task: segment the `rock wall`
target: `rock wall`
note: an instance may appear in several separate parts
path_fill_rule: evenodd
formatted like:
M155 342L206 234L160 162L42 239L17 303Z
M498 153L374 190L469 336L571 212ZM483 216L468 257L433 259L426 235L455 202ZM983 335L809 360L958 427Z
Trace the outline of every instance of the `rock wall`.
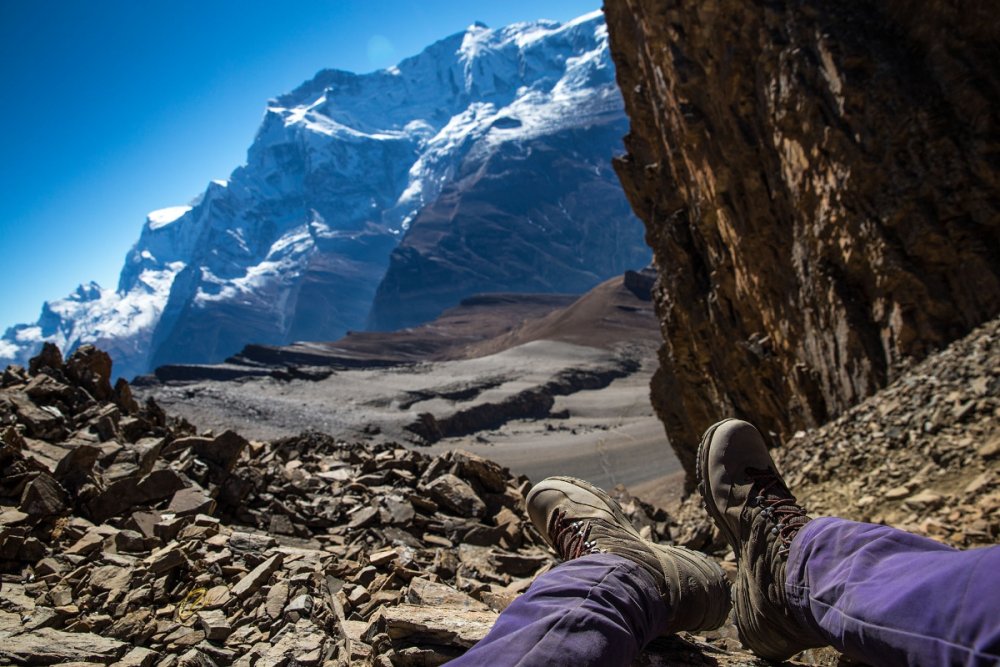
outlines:
M617 74L631 121L626 154L615 165L635 212L643 219L661 276L654 294L664 337L660 370L653 383L653 399L675 449L690 472L699 435L713 421L731 413L749 418L780 439L799 428L823 423L893 379L907 359L923 357L998 312L1000 305L1000 212L997 124L1000 102L1000 26L987 2L926 2L844 3L831 0L772 2L607 0L605 9Z

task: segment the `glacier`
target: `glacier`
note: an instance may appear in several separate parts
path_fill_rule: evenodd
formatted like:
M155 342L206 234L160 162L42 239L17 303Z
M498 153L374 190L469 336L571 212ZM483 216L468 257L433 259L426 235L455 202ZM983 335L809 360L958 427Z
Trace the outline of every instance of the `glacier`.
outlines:
M610 57L603 15L597 11L563 24L551 21L526 22L492 30L478 23L387 69L365 74L326 69L291 92L270 100L245 162L225 180L213 181L192 203L151 212L126 258L115 290L86 283L66 298L45 303L37 323L10 326L0 340L0 364L25 362L48 340L68 351L89 342L110 352L118 376L133 377L165 363L218 362L250 343L284 344L297 340L330 340L367 324L373 300L396 249L423 212L473 166L511 145L529 154L534 141L564 131L612 123L613 133L601 132L598 150L608 164L627 125ZM630 244L641 243L641 225L636 221ZM610 169L594 168L601 180L615 179ZM649 252L630 250L629 258Z

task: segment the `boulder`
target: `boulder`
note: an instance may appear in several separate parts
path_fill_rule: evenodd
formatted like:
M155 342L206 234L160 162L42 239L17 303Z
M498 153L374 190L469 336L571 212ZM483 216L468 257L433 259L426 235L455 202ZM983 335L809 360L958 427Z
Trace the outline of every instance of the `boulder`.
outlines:
M486 510L486 505L478 496L471 486L453 474L444 474L427 485L427 490L433 499L442 506L461 516L473 518L482 516Z
M102 401L111 399L113 395L111 383L112 360L108 354L91 345L82 345L72 353L65 363L65 371L67 378L87 391L96 399Z
M177 490L173 495L166 511L180 517L192 516L201 513L210 514L214 511L215 501L202 490L194 487L188 487Z
M384 632L393 642L412 644L428 644L442 646L471 647L486 635L492 627L497 617L497 613L486 610L465 610L459 611L452 607L440 608L403 604L393 607L384 607L373 617L362 637L369 640Z
M120 641L90 633L78 632L65 632L49 628L42 628L34 631L9 636L0 641L0 661L9 661L15 664L40 665L60 664L74 662L85 662L109 665L127 652L128 645Z
M63 359L61 351L55 344L46 341L37 355L29 360L29 367L28 371L30 375L36 375L45 369L56 370L62 369L63 365Z
M46 473L40 473L24 487L18 509L28 515L39 518L62 514L68 510L69 504L69 496L59 483L50 475Z

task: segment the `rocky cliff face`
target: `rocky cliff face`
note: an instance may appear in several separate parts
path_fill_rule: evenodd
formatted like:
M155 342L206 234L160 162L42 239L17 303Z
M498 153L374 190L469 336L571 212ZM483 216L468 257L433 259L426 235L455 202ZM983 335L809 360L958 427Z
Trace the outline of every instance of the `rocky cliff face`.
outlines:
M908 358L919 358L968 331L1000 309L1000 207L996 131L1000 103L999 28L986 3L900 2L862 5L829 1L759 3L608 0L605 8L618 78L632 123L625 156L616 166L634 210L644 220L661 276L655 296L665 341L652 396L680 458L690 467L698 436L711 422L727 414L745 415L780 437L797 428L823 422L889 382Z

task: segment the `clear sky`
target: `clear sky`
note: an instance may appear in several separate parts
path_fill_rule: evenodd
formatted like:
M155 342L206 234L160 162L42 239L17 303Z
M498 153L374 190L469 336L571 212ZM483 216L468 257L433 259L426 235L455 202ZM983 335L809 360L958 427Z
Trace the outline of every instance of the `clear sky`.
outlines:
M492 27L542 18L566 21L600 7L596 0L0 0L0 332L14 323L35 321L43 301L65 297L79 284L94 280L104 287L115 287L126 252L138 238L147 211L188 202L212 179L225 178L244 160L268 99L288 91L326 67L365 72L389 66L478 20Z

